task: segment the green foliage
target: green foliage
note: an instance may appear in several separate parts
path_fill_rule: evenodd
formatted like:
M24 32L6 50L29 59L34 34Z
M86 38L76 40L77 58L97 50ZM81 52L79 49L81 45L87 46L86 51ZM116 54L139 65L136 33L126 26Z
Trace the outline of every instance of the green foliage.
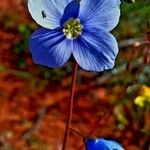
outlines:
M20 33L21 37L21 39L15 44L15 48L14 49L15 53L22 53L26 52L26 51L28 48L28 44L29 38L31 34L32 28L31 30L30 26L24 24L20 24L18 27L18 32Z
M25 69L26 67L26 58L25 56L29 53L28 50L28 44L29 38L31 34L32 30L30 26L23 24L19 24L18 29L18 31L21 37L20 37L19 41L17 41L14 45L14 53L17 54L18 57L17 61L17 65L18 65L20 69Z
M120 22L118 27L116 33L120 39L136 37L143 35L144 35L147 29L147 24L150 19L150 1L148 0L136 0L136 3L130 5L126 3L123 3L121 7L121 13L122 13Z
M150 85L150 66L146 65L148 66L145 66L139 77L139 81L137 81L141 84L145 84Z

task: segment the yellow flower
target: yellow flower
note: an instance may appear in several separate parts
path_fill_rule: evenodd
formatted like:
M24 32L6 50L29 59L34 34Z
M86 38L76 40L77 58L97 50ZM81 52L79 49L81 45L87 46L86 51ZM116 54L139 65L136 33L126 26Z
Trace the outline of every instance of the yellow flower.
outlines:
M148 87L144 85L144 86L141 87L140 92L140 96L137 97L134 102L136 102L134 103L140 107L144 107L146 102L150 103L150 87Z
M149 97L150 99L150 87L148 87L144 85L143 85L140 92L141 96Z
M144 107L145 99L143 96L138 96L135 100L135 104L139 106L140 107Z

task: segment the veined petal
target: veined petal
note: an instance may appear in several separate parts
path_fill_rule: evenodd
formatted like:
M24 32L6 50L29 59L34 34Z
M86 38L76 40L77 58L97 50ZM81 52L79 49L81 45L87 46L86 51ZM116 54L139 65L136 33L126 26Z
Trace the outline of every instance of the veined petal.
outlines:
M63 0L63 2L59 0L28 0L28 5L29 11L32 17L37 23L43 27L51 29L53 29L60 26L60 21L63 14L65 8L71 0Z
M30 43L29 44L33 59L34 62L45 66L54 68L59 67L65 64L69 58L71 54L71 50L72 46L71 45L71 41L67 39L66 38L60 28L52 30L43 28L41 28L33 33L30 39Z
M69 20L71 18L77 18L78 17L80 5L79 2L78 2L75 0L74 0L68 4L65 9L61 20L61 26L63 26L67 20Z
M80 5L80 7L79 18L84 26L89 27L93 27L101 29L106 31L110 31L118 24L120 15L120 0L81 0Z
M107 69L111 69L113 68L115 63L115 59L118 53L118 45L114 36L107 32L105 32L101 30L92 29L88 28L90 29L86 30L83 31L81 36L75 40L73 41L74 51L73 49L73 54L76 60L81 67L86 70L93 71L102 71Z
M99 143L102 143L106 148L107 146L108 150L112 150L116 149L117 150L124 150L120 144L115 141L110 140L106 140L102 138L100 138L99 141Z

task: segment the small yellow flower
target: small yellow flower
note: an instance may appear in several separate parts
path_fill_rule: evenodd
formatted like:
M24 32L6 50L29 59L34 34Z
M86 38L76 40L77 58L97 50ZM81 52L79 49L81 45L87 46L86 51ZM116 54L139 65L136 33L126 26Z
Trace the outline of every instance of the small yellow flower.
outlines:
M141 96L149 97L150 99L150 87L148 87L144 85L143 85L140 92Z
M144 107L145 99L143 96L138 96L135 100L135 104L139 106L140 107Z
M150 87L148 87L144 85L143 85L140 90L140 96L137 97L134 102L136 102L134 103L140 107L144 107L146 102L150 103Z

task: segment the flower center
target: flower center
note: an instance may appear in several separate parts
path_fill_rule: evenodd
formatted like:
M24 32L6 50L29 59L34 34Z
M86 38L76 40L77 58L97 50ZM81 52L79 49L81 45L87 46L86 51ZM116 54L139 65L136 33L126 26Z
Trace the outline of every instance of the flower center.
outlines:
M68 39L73 39L71 40L75 39L80 35L81 35L83 27L82 26L79 20L71 18L71 19L68 20L65 24L63 30L64 33Z

